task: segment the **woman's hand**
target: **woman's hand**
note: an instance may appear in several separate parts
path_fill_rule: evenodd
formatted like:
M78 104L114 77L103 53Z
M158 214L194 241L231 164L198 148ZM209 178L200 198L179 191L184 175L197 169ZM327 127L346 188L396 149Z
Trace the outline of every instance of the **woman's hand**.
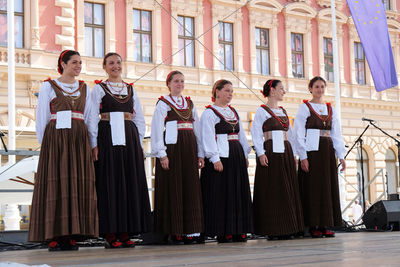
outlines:
M346 163L344 159L340 159L340 162L342 167L340 171L345 171L346 167Z
M223 170L223 165L221 161L217 161L219 162L214 163L214 170L219 171L217 172L222 172Z
M308 159L305 159L301 160L301 168L303 171L308 173L309 171L309 164Z
M98 147L97 146L93 148L92 151L92 156L94 161L97 161L98 159Z
M167 156L166 156L162 158L160 158L160 163L163 169L165 170L169 170L169 160Z
M199 157L198 160L198 167L199 169L203 168L205 164L204 159L205 158Z
M267 167L268 165L268 159L266 155L264 154L260 156L259 159L260 162L262 166Z

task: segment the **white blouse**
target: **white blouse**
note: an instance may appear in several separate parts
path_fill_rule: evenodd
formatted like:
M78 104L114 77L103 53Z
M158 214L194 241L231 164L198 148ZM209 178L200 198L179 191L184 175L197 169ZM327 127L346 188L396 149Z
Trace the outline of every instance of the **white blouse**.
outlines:
M37 139L41 145L45 129L50 120L51 115L50 106L50 101L56 98L56 94L49 81L47 81L42 83L39 93L36 114L36 131ZM71 84L63 83L58 81L58 79L53 80L64 90L67 92L72 92L78 89L79 85L79 81L75 81L75 83ZM87 85L86 99L86 103L85 107L84 112L84 120L87 125L90 118L89 117L90 109L87 103L90 102L90 91ZM70 96L79 96L80 92L78 91Z
M201 119L201 129L202 143L206 159L208 157L213 164L221 160L220 159L217 143L215 138L216 134L215 129L215 125L220 122L220 118L210 109L206 109L202 114ZM240 118L238 118L240 130L238 134L240 144L241 144L245 154L246 159L251 150L251 148L248 143L244 130L241 123ZM224 108L214 105L212 105L225 119L230 120L233 118L236 118L234 112L228 107Z
M299 154L300 160L307 159L306 144L306 136L305 138L306 130L305 126L308 117L310 117L310 111L306 104L302 103L300 106L297 114L294 121L294 126L296 150ZM334 108L332 106L332 123L331 127L330 136L332 140L334 148L336 154L339 159L343 159L346 152L346 150L340 127L340 123L338 117ZM318 104L309 102L313 108L318 114L323 115L328 115L328 110L326 104Z
M167 104L162 101L158 101L153 116L151 126L151 141L152 155L158 158L161 158L167 156L166 149L167 149L164 143L164 131L165 121L167 114L172 108ZM200 130L200 124L195 106L193 106L192 112L193 120L193 130L196 137L197 144L198 148L198 157L204 158L204 154L201 143ZM184 109L188 108L188 103L184 97L180 97L172 96L174 102L169 95L164 96L164 98L178 109ZM177 103L176 105L174 101Z
M251 133L254 146L258 157L265 154L264 143L265 139L264 141L263 125L265 121L272 117L263 107L259 107L256 112L252 124L251 129ZM288 141L290 142L294 155L296 155L295 146L295 138L291 124L289 122L289 128L287 132ZM286 116L282 109L278 108L279 109L271 109L273 113L277 116Z
M88 124L88 128L91 142L93 148L97 146L98 126L100 119L100 106L102 99L105 95L104 89L97 83L93 88L91 94L90 108L91 112L91 119ZM133 94L133 118L132 120L135 124L138 130L140 142L142 143L145 133L146 126L141 104L138 96L136 92L132 86ZM122 82L120 83L110 83L111 85L110 87L107 81L106 87L110 90L111 93L118 95L120 94L124 96L128 94L127 86L123 86Z

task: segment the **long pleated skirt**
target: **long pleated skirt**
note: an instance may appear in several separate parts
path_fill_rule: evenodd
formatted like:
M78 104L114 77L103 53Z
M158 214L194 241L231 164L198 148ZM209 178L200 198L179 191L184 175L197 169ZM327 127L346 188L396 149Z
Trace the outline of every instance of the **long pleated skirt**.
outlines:
M87 127L83 121L72 120L72 129L55 129L56 121L50 121L46 127L41 148L38 168L33 195L28 240L32 242L45 242L60 237L70 236L80 240L98 236L97 199L95 185L95 175Z
M319 151L315 151L307 152L307 154L309 165L309 173L305 173L300 166L298 172L299 176L301 196L302 200L305 223L306 226L314 227L318 226L323 227L342 226L342 221L340 205L340 200L337 169L337 163L331 138L327 137L320 137L319 147Z
M99 231L101 236L105 236L108 233L124 233L135 234L147 232L151 230L151 214L148 189L145 172L143 151L140 143L139 134L136 125L131 121L125 120L125 130L126 146L112 146L111 128L108 121L100 121L98 131L98 140L99 160L95 162L96 178L96 186L98 194L99 220Z
M167 145L167 154L169 161L169 170L162 169L159 158L156 161L155 186L155 211L154 209L156 232L163 234L171 234L175 235L197 233L201 233L204 229L200 182L199 177L197 147L196 139L193 131L181 130L178 133L177 143Z
M293 234L304 230L302 207L300 197L298 179L296 171L295 161L290 143L285 140L285 153L272 153L272 140L264 141L264 148L269 162L267 167L262 166L257 158L254 191L254 208L255 234L278 236Z
M220 158L223 165L223 172L215 172L213 163L206 159L205 166L201 172L201 179L203 202L205 225L205 234L212 237L214 236L242 234L253 232L253 219L251 197L248 174L247 170L246 159L242 147L238 141L231 141L229 144L229 158Z

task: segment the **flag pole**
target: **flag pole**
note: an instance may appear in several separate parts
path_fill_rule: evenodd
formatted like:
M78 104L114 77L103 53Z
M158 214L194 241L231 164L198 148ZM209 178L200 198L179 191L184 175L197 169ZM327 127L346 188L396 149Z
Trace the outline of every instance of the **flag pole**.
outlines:
M341 95L339 75L339 68L338 51L337 32L336 25L336 13L335 0L331 0L331 9L332 31L332 37L333 59L333 72L334 76L335 96L335 107L338 118L340 124L339 126L341 130ZM338 170L339 186L340 198L340 202L342 209L346 206L346 183L344 178L344 174ZM348 220L347 214L342 214L344 220Z
M14 1L7 1L7 13L8 39L7 43L8 49L8 102L8 146L9 150L15 150L16 145L15 128L15 50L15 46L14 15ZM15 163L16 159L15 155L9 155L9 163Z

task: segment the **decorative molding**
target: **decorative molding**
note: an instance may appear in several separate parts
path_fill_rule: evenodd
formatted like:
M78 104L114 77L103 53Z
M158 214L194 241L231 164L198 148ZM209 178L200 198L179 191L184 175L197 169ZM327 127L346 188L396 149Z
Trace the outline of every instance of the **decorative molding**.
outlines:
M64 0L55 0L55 6L61 7L62 11L62 16L55 16L55 24L61 26L62 30L62 34L55 34L55 43L62 46L62 50L69 49L74 49L75 43L75 20L74 1Z
M331 0L317 0L318 5L320 5L322 7L326 7L330 8L331 6ZM343 6L343 1L341 0L335 0L335 5L336 9L340 9L341 10Z

